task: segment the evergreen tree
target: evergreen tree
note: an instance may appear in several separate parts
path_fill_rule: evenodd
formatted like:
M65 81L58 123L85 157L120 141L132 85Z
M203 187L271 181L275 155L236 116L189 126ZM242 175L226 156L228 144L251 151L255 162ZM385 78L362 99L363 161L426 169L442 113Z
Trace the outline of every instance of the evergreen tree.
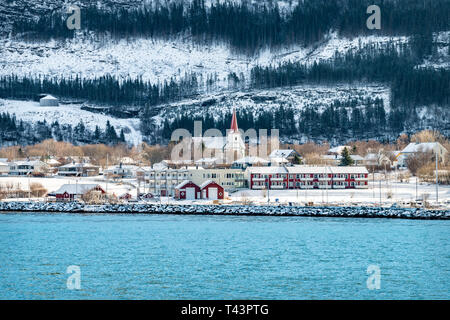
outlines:
M345 147L342 152L341 155L340 166L349 166L353 165L354 162L350 155L350 154L346 147Z

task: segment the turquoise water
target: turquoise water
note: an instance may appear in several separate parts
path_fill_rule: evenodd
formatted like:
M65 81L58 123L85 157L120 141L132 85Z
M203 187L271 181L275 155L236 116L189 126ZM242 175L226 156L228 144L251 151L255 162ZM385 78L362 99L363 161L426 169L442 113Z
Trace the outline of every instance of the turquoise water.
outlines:
M450 299L450 221L430 221L374 219L281 217L191 216L167 215L89 215L64 214L0 214L0 299L410 299ZM380 290L369 290L366 285L368 265L378 265L381 272ZM68 276L67 267L71 265L79 266L81 271L81 290L69 290L66 284Z

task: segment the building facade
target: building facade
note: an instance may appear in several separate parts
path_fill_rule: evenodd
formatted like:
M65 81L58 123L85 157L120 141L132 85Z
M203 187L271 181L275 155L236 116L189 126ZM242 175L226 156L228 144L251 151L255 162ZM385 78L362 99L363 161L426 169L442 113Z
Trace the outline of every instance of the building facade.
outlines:
M349 189L368 188L368 170L364 167L340 167L320 166L316 167L306 166L290 166L286 167L257 167L247 168L248 184L250 189L342 189Z

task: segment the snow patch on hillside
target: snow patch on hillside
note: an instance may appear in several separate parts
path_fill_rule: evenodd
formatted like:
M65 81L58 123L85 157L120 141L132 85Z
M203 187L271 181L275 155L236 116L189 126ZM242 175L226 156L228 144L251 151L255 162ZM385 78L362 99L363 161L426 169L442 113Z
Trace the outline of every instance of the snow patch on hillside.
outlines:
M201 45L193 43L191 37L170 41L147 39L123 40L82 38L70 39L63 42L52 41L44 43L40 42L32 43L7 39L0 40L0 75L16 74L20 76L31 75L42 75L54 77L73 77L77 75L83 78L93 78L108 74L116 76L120 79L141 77L154 83L181 77L190 71L204 76L201 80L205 82L208 75L217 75L219 87L227 87L227 75L232 72L249 79L251 68L256 65L267 66L289 61L298 61L310 63L320 60L332 58L335 52L345 52L356 49L368 43L400 43L406 41L406 37L399 37L395 38L370 36L366 37L358 37L351 39L341 38L335 33L331 33L324 41L314 47L291 46L274 51L269 49L262 50L257 56L251 57L237 54L223 44Z
M30 101L6 100L0 98L0 113L5 112L15 115L17 119L33 123L46 120L50 124L57 120L60 125L65 124L76 125L82 120L86 127L94 131L97 124L103 131L109 119L111 125L115 127L116 131L120 132L120 129L124 129L125 137L128 143L136 145L143 141L139 128L140 120L135 118L125 119L119 119L106 115L87 111L81 109L81 105L77 104L73 104L61 105L57 107L41 107L38 102Z

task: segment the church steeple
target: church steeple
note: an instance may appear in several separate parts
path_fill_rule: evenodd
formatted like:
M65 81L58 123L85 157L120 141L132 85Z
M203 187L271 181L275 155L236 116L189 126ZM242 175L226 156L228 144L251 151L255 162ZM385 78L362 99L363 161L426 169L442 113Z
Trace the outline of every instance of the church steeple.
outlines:
M238 127L237 123L236 110L237 109L233 108L233 112L231 124L230 130L233 132L238 132Z

